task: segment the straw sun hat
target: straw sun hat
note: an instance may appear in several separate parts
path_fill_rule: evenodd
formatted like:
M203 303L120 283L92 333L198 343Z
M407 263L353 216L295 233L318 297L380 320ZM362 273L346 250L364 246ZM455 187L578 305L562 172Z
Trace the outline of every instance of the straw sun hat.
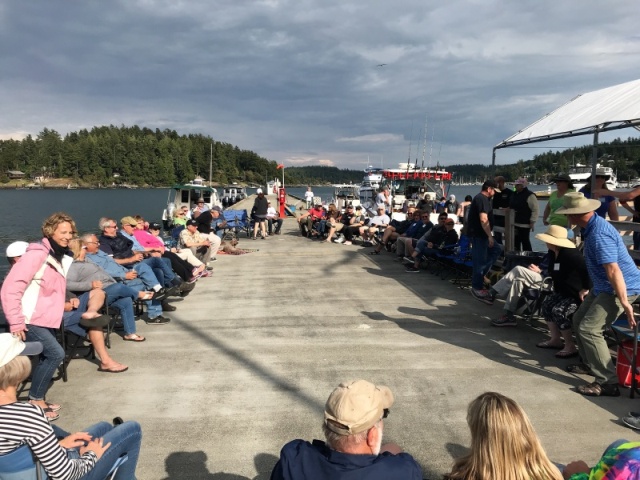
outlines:
M563 197L563 206L556 211L555 214L572 215L570 214L577 215L584 214L598 209L601 205L601 201L586 198L582 192L568 192Z
M568 238L568 233L566 228L560 226L554 225L550 225L545 233L537 234L534 236L538 239L546 243L554 245L565 248L575 248L575 244L570 240Z

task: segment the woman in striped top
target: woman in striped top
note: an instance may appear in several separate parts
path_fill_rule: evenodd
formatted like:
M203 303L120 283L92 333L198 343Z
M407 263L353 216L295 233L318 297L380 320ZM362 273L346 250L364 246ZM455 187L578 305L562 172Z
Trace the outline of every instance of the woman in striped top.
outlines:
M105 422L94 425L83 432L70 434L57 427L50 425L42 408L34 404L17 402L17 387L30 375L31 365L29 358L20 355L24 348L24 343L10 334L0 334L0 456L10 453L23 445L27 444L45 470L50 480L74 480L78 479L93 480L104 479L114 463L122 455L127 453L128 459L118 470L115 478L122 480L134 479L141 439L141 428L137 422L126 422L114 427Z

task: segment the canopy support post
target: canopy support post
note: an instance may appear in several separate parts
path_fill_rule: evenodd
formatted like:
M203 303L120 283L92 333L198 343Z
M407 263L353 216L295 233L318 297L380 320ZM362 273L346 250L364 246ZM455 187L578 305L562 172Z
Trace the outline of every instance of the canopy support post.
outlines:
M591 179L590 192L591 190L591 198L594 198L593 193L596 188L596 181L597 159L598 161L597 150L598 144L599 128L597 125L594 132L593 146L592 151Z

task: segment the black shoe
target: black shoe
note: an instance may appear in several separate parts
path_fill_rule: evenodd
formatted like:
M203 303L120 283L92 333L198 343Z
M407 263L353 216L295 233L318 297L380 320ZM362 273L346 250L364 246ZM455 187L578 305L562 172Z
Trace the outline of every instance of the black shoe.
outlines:
M162 303L162 311L165 312L169 312L176 311L177 309L176 307L172 305L165 301L163 302Z
M166 290L166 297L175 296L179 296L181 292L181 287L179 286L172 286Z
M151 300L161 300L165 299L168 295L167 293L167 289L163 288L161 288L153 294L153 296Z
M180 294L182 297L184 293L188 293L192 291L195 287L196 286L196 282L195 281L191 283L185 282L180 286Z
M170 322L169 318L164 317L161 315L152 319L150 319L146 313L143 318L148 325L164 325Z

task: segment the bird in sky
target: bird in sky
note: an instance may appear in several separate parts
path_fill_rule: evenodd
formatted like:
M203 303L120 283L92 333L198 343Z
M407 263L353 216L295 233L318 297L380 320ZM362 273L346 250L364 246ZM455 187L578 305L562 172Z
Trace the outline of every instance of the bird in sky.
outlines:
M382 67L388 65L385 63L381 63L383 64L378 64L377 67Z

